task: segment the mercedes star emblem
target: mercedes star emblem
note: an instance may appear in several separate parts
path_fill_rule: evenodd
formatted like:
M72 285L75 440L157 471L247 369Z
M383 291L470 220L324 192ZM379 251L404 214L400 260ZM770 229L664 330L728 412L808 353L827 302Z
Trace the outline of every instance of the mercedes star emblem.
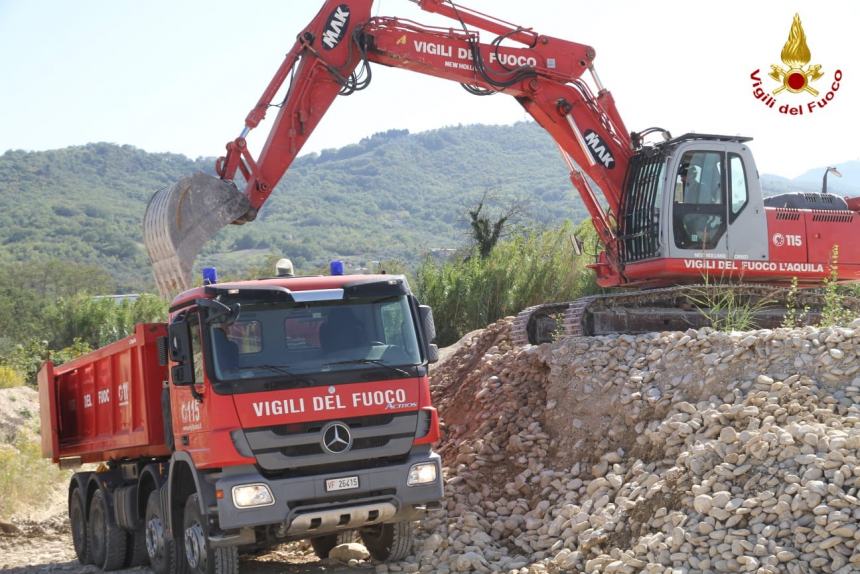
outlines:
M352 447L353 439L348 427L345 423L339 422L331 422L322 429L322 438L321 443L324 450L329 453L334 454L340 454L346 452Z

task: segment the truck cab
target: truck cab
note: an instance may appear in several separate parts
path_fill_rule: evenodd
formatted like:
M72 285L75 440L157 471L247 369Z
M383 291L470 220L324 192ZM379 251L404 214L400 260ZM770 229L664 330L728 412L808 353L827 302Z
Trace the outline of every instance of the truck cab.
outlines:
M436 358L430 309L418 304L404 277L384 275L278 278L250 282L210 285L184 293L173 301L169 326L171 369L171 417L176 452L203 475L201 488L217 510L218 528L243 540L264 537L291 539L321 536L372 524L413 519L429 504L441 499L441 464L430 444L439 437L437 411L431 406L427 365Z

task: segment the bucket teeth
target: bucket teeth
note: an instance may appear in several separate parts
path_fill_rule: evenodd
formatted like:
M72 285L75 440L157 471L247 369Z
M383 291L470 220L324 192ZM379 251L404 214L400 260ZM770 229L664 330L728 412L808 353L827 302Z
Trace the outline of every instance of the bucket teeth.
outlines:
M191 272L195 259L206 242L227 225L241 218L249 212L250 206L247 197L232 183L202 173L198 173L182 179L172 186L156 192L150 200L144 218L143 236L158 288L162 296L169 298L191 287Z

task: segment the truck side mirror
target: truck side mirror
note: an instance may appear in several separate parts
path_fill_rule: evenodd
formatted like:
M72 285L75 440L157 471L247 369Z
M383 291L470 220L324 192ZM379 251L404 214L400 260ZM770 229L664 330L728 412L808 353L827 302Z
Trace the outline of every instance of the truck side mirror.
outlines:
M438 346L432 343L436 337L436 330L431 307L426 305L419 305L418 309L425 341L425 353L429 363L433 363L437 362L439 357L438 352Z
M168 327L168 341L167 345L169 353L170 360L178 364L171 367L171 379L174 385L180 386L191 385L194 383L194 371L191 356L191 347L190 326L183 314L174 320Z
M178 364L171 367L171 380L175 386L189 386L194 384L194 372L192 364L189 362Z
M187 362L191 354L191 345L189 324L184 315L178 317L168 326L169 347L168 345L170 360L179 363Z
M431 306L425 305L419 305L419 312L423 331L425 338L428 343L432 343L436 338L436 330Z
M439 358L439 353L437 344L429 344L427 348L427 355L428 363L434 363L438 362Z

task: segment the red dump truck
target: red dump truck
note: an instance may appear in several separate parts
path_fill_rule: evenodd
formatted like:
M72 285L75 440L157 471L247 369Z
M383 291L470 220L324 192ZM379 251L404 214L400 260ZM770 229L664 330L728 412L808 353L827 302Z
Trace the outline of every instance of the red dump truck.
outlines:
M39 374L43 455L64 466L99 462L97 470L73 474L67 494L73 544L79 560L108 570L149 563L155 572L229 573L239 571L239 551L253 551L285 541L310 538L317 555L325 558L345 532L358 532L374 559L400 559L410 552L413 521L442 498L441 463L430 447L439 437L439 418L429 399L428 365L438 358L431 309L419 304L403 277L387 275L284 277L245 282L208 284L182 293L171 304L168 324L137 324L134 334L63 365L44 364Z

